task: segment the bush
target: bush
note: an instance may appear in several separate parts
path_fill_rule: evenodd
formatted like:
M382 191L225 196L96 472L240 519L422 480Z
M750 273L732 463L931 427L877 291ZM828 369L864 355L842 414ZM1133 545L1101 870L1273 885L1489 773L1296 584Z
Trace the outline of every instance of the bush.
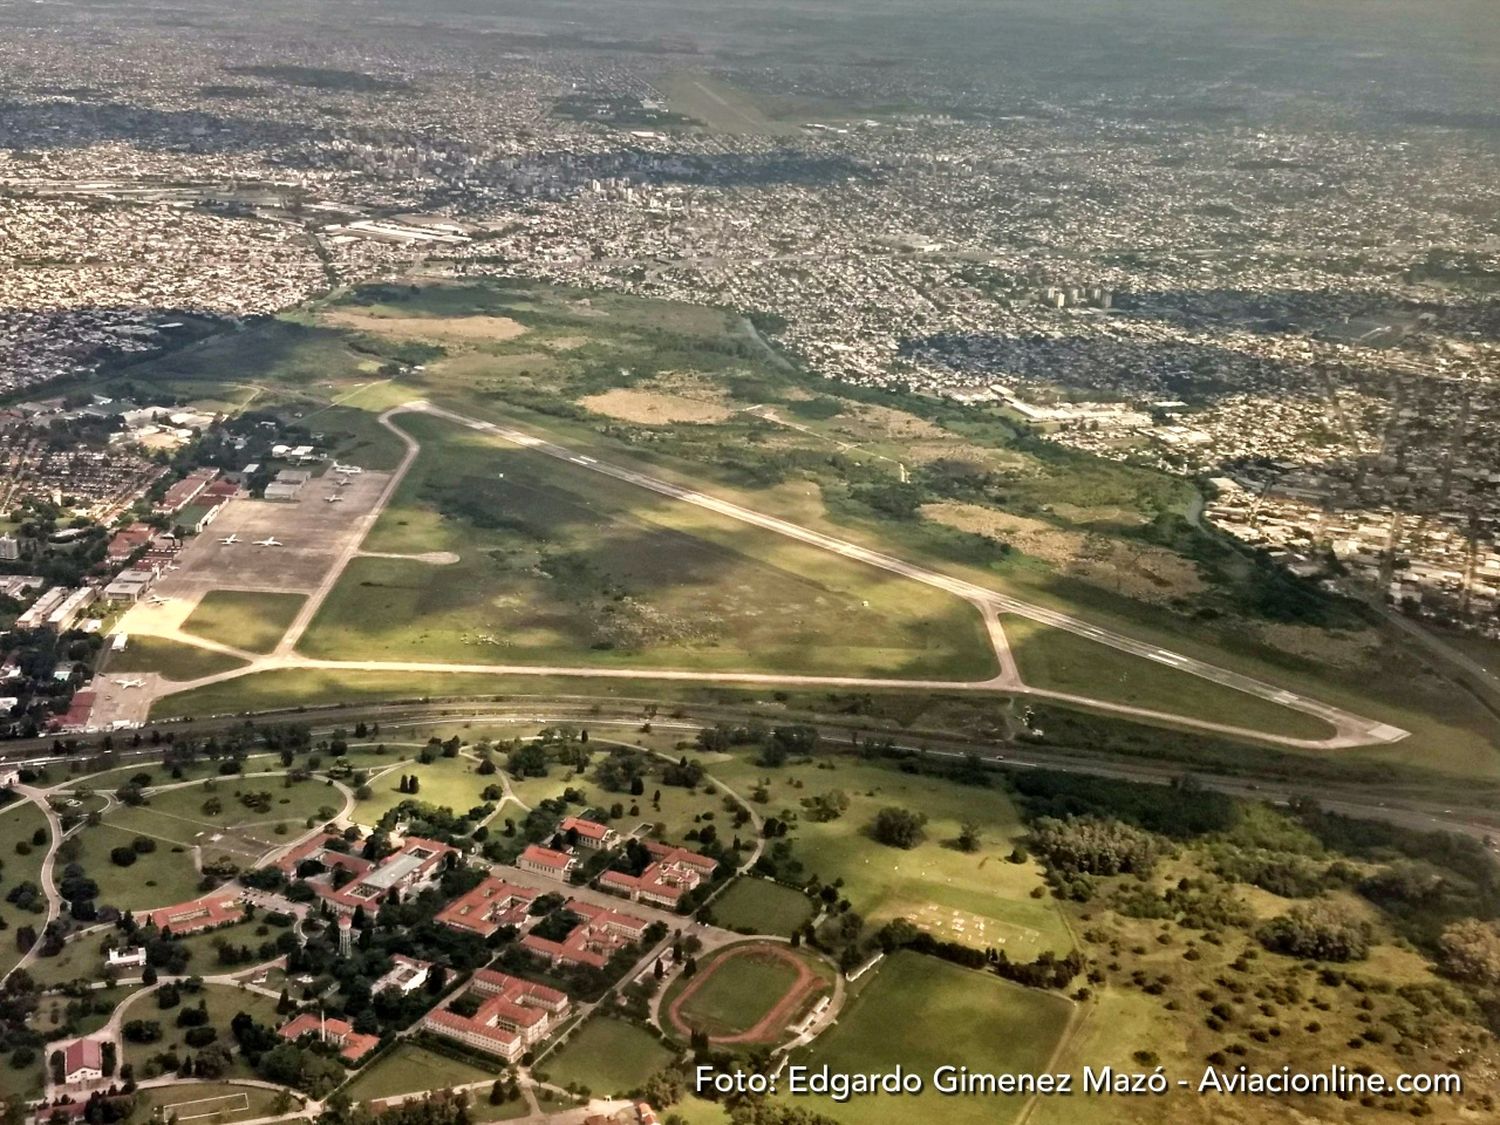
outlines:
M871 827L871 835L878 842L887 846L905 849L913 848L926 837L923 831L927 818L924 814L893 806L879 810Z
M119 846L111 849L109 854L112 863L122 867L127 867L132 865L136 862L137 854L135 850L128 846Z
M1363 960L1369 951L1370 937L1368 925L1353 918L1339 908L1327 903L1313 903L1306 906L1299 906L1266 923L1257 934L1262 944L1270 950L1298 958L1340 962Z

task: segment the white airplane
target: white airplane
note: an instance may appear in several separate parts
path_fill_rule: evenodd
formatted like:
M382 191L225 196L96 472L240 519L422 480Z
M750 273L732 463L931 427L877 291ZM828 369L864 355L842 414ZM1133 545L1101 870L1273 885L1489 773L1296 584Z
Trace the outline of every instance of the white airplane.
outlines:
M241 541L236 533L232 533L228 537L222 538L218 541L224 545L233 545Z
M340 474L349 475L357 475L363 473L363 468L356 466L348 466L335 463L333 467L333 471Z
M116 682L121 688L130 689L140 688L145 686L145 681L141 679L121 679Z
M285 545L282 541L279 541L272 536L262 540L254 541L254 545L261 547L273 547Z
M335 487L340 488L348 486L351 482L349 478L346 476L341 478L335 483Z
M325 497L325 501L329 503L334 503L343 502L345 498L339 495L330 495Z
M165 605L172 599L154 594L149 596L149 601L154 605Z

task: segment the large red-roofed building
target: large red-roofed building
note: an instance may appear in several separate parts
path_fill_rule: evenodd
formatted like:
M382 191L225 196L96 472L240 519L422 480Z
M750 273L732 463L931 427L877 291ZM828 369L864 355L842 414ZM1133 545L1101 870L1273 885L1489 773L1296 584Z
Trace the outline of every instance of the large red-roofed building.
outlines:
M549 960L553 964L563 963L602 968L616 951L641 939L650 924L644 919L576 900L570 900L564 908L580 918L580 923L560 942L547 939L533 933L525 935L519 943L522 947Z
M652 840L645 840L644 845L654 859L638 877L614 870L605 871L598 879L598 888L671 909L676 909L682 897L711 877L718 863L703 855Z
M472 977L467 988L424 1016L421 1025L427 1031L452 1039L482 1052L513 1061L542 1040L566 1018L570 1008L569 998L559 990L490 970L479 970ZM479 997L479 1006L471 1017L450 1010L460 996L475 996Z
M310 1034L318 1035L324 1042L338 1047L340 1056L350 1063L356 1063L379 1044L379 1037L356 1032L347 1021L337 1018L320 1018L316 1013L301 1013L279 1029L277 1034L293 1043Z
M458 930L474 933L487 938L504 926L520 924L525 920L529 906L542 893L536 889L517 886L491 875L469 892L453 900L435 917L438 922Z
M219 927L238 921L244 916L244 904L237 898L218 892L182 904L158 909L136 916L139 925L153 925L162 930L169 930L176 936Z

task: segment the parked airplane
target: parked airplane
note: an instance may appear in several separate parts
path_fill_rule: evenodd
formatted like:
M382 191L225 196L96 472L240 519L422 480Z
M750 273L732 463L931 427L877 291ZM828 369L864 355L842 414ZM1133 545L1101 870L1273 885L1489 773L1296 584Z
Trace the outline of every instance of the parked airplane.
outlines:
M348 486L351 482L347 476L343 476L336 482L335 487L342 488Z
M145 681L141 679L122 679L115 682L122 688L129 689L140 688L145 686Z
M344 501L344 497L339 495L330 495L324 498L327 503L336 503Z
M276 539L272 536L262 540L254 541L254 545L262 547L272 547L285 545L283 542Z
M236 533L232 533L228 537L222 538L218 541L224 545L232 545L241 541Z
M363 472L362 468L355 466L348 466L335 463L333 467L333 471L340 474L349 475L357 475Z
M172 599L154 594L149 596L149 601L154 605L165 605Z

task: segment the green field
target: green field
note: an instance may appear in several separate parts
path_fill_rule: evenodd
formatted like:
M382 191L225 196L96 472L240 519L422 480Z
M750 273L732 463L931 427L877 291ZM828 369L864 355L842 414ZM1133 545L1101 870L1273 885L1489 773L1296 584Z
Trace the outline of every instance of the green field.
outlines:
M443 1089L494 1079L502 1068L498 1064L490 1071L410 1043L403 1043L361 1070L351 1083L341 1089L355 1102L369 1101L417 1091Z
M187 1122L201 1115L201 1121L231 1125L235 1122L271 1117L276 1113L279 1095L273 1091L257 1087L223 1082L175 1082L169 1086L141 1090L136 1111L129 1120L139 1122L153 1121L155 1112L159 1107L165 1117ZM294 1097L289 1108L299 1108L302 1098Z
M843 879L840 894L850 900L853 909L875 925L902 915L939 937L981 947L1003 948L1013 959L1030 960L1044 950L1065 953L1074 943L1050 897L1032 898L1032 891L1043 885L1040 866L1033 860L1012 864L1007 857L1025 832L1013 805L1002 791L902 773L897 770L840 759L829 769L811 763L763 770L741 755L709 766L709 772L747 797L759 781L766 785L769 801L757 806L763 816L800 815L802 800L838 790L850 800L847 811L837 819L821 822L801 815L791 835L794 855L804 863L803 878L815 875L825 883ZM926 840L908 851L874 845L865 833L878 810L894 805L927 815ZM952 846L964 821L973 821L980 829L980 849L968 854Z
M580 1086L596 1097L619 1096L639 1087L645 1079L673 1061L674 1054L650 1033L625 1021L601 1016L590 1020L568 1038L567 1042L546 1058L542 1067L553 1084L566 1087Z
M138 994L124 1011L125 1023L136 1019L159 1022L162 1034L158 1041L146 1044L125 1041L122 1062L134 1064L138 1077L145 1074L148 1060L162 1052L191 1053L183 1038L186 1029L177 1027L175 1021L182 1007L197 1007L201 1000L208 1013L208 1024L219 1031L218 1041L233 1050L234 1060L230 1077L254 1078L253 1072L234 1048L230 1025L235 1015L242 1011L248 1013L258 1022L270 1027L277 1027L283 1021L276 1011L277 999L254 991L220 985L206 985L198 995L183 992L180 1006L165 1010L158 1009L153 993ZM195 972L214 971L212 967L194 965Z
M721 955L706 960L700 964L699 977L703 979L682 1006L679 1013L692 1029L706 1031L712 1036L734 1035L750 1029L766 1016L796 980L796 970L777 958L759 958L752 954L741 954L724 959Z
M84 829L74 838L79 844L79 861L85 873L99 885L99 903L125 910L149 909L176 904L197 897L200 878L186 845L159 842L156 851L139 856L133 865L122 868L111 861L109 853L114 847L130 845L136 833L106 824Z
M881 963L846 1006L835 1024L792 1061L850 1074L886 1071L898 1066L926 1077L939 1065L965 1065L973 1072L1023 1074L1044 1072L1069 1020L1071 1005L1060 996L1011 984L992 975L909 952L898 952ZM1024 1106L1022 1097L944 1097L928 1090L918 1097L856 1097L840 1105L826 1097L781 1095L779 1099L854 1125L889 1125L916 1120L939 1120L956 1125L997 1125L1014 1120Z
M728 929L788 937L813 917L814 909L811 900L800 891L759 878L744 877L736 880L712 902L712 912L714 923Z
M254 653L267 653L273 650L305 601L304 595L245 591L213 590L206 593L184 623L183 630L208 640Z
M41 909L40 913L25 911L3 899L14 887L26 881L39 885L42 862L50 844L50 834L46 817L36 805L17 800L0 812L0 916L10 929L29 924L40 930L45 919L45 901L38 890L37 900ZM0 974L9 971L22 957L14 940L0 941ZM32 843L38 828L48 835L40 846ZM28 854L18 854L17 845L23 845Z
M439 756L432 763L422 764L416 760L414 748L401 751L406 757L390 761L392 768L367 783L374 796L357 803L353 815L358 824L375 825L385 812L412 796L398 791L401 776L416 776L419 780L419 789L414 799L441 807L447 807L460 814L482 803L481 793L487 786L499 782L495 775L486 776L475 773L477 762L465 756L450 758Z
M575 466L505 445L443 420L407 415L399 423L423 443L423 452L365 543L368 550L398 553L443 550L461 557L449 567L402 559L359 558L350 565L300 644L301 650L315 657L495 663L547 662L974 680L994 673L994 659L975 609L952 596Z
M1001 621L1023 681L1032 687L1084 695L1096 699L1299 738L1322 738L1334 735L1333 727L1319 718L1110 647L1078 635L1012 615L1004 615Z
M130 673L157 672L166 680L184 682L244 667L245 662L227 654L189 644L151 636L132 636L123 651L107 653L104 668L111 673Z

